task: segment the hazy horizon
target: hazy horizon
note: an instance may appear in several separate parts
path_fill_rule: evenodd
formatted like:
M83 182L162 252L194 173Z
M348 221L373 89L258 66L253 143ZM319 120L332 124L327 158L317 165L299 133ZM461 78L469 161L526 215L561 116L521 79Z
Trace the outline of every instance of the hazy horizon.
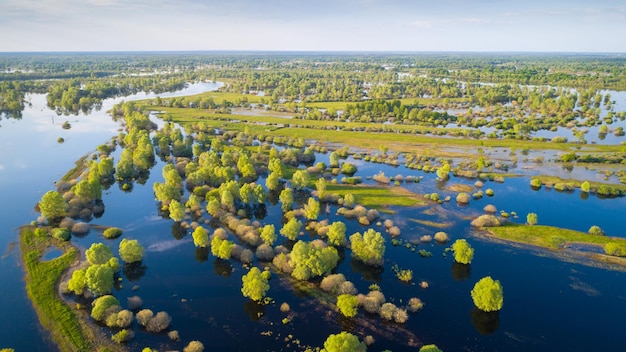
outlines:
M471 52L532 53L626 53L626 42L613 39L626 32L626 4L619 0L590 1L578 0L515 1L505 0L442 0L437 2L414 0L321 0L314 3L283 0L254 1L250 0L213 1L183 0L173 3L162 0L0 0L0 52L56 52L239 51L324 52Z

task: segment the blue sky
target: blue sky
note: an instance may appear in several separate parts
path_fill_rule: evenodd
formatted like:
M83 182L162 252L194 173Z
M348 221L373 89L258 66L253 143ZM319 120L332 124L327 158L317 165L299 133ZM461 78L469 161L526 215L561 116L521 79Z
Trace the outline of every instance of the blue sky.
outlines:
M168 50L281 50L314 51L515 51L626 52L626 1L608 0L589 1L573 0L428 0L312 0L308 1L286 0L180 0L176 1L154 0L0 0L0 51L119 51Z

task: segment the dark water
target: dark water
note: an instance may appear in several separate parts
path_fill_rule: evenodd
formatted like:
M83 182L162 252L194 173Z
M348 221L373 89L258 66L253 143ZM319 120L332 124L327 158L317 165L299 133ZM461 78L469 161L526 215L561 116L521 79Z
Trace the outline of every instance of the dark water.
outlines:
M321 346L328 334L347 330L362 336L370 333L377 341L369 350L415 351L415 347L406 346L407 337L414 336L422 343L434 343L446 351L542 351L625 350L626 346L617 329L626 311L625 297L626 274L557 259L549 252L495 243L473 236L466 215L478 215L486 204L493 204L499 209L517 212L520 217L511 221L524 222L527 212L537 212L540 224L559 226L585 231L592 225L599 225L608 235L623 236L621 217L625 208L626 198L610 199L582 198L578 191L570 194L547 190L531 191L528 177L506 180L505 184L486 182L483 189L492 188L496 196L471 201L469 207L460 207L453 202L416 208L398 208L396 214L382 216L392 219L402 230L401 239L410 240L441 230L410 221L414 219L449 222L451 227L444 229L452 239L467 238L476 251L470 267L454 265L451 255L443 256L446 245L422 244L417 247L432 252L432 257L424 258L402 246L394 247L388 240L383 271L375 271L351 262L349 250L344 250L337 271L345 274L361 293L367 293L369 284L378 283L388 300L400 306L413 297L419 297L427 304L418 314L410 314L407 324L382 323L379 317L360 314L356 320L345 319L302 291L293 289L275 273L271 279L268 294L276 302L265 306L253 304L241 295L241 276L248 271L234 260L223 262L195 248L190 235L178 236L171 220L160 217L152 189L153 182L162 181L161 170L163 163L158 160L146 185L135 184L131 193L122 192L116 185L104 192L105 214L91 223L120 227L126 232L123 237L137 239L147 249L142 264L123 268L123 281L114 294L125 305L126 297L137 295L143 299L144 308L168 312L173 319L171 329L180 330L181 342L171 342L165 334L150 334L135 326L136 337L129 345L133 351L148 346L161 350L181 349L191 340L201 340L210 351L277 350L302 350L293 340L298 338L300 345ZM98 135L86 135L91 129L78 133L85 116L69 118L75 128L65 132L58 121L29 143L48 145L35 147L18 159L4 156L3 165L15 165L0 171L2 193L12 195L12 205L3 210L2 224L9 229L30 221L37 215L32 209L42 193L54 187L52 183L73 166L73 161L116 134L118 126L104 115L98 119ZM6 285L2 285L2 310L8 318L0 321L0 345L28 351L47 350L51 348L40 329L24 291L18 251L13 249L0 263ZM386 175L423 176L421 183L401 185L415 192L455 196L430 173L351 160L360 166L358 175L365 177L383 171ZM487 275L500 280L504 288L504 308L497 314L481 314L475 310L469 293L476 281ZM92 242L105 242L116 252L120 240L105 240L96 229L85 237L72 239L78 246L87 248ZM16 128L39 123L46 127L51 116L25 115L22 121L11 122ZM394 264L413 271L413 284L402 284L391 269ZM329 221L342 220L348 225L347 235L367 229L356 222L334 215L336 208L332 206ZM268 215L259 221L280 226L280 208L268 204ZM1 238L4 249L17 238L17 233L7 230ZM287 315L278 309L284 301L290 305L291 322L284 326L281 321ZM3 135L2 143L10 139L3 119L0 131ZM473 184L474 180L452 178L448 183ZM56 145L56 138L68 132L65 144ZM317 154L317 161L328 161L328 155ZM422 281L429 282L429 288L423 289L416 284ZM29 166L21 171L17 160ZM39 169L42 162L48 167Z

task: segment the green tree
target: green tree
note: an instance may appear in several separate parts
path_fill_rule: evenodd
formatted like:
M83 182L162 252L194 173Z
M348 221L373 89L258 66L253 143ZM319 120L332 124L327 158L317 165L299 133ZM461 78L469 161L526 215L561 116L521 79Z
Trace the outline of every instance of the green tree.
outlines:
M275 232L275 228L273 224L270 224L266 225L262 228L260 236L264 243L271 246L273 245L277 238L277 236Z
M291 218L281 229L279 233L290 240L294 240L298 237L298 233L299 233L302 227L302 223L298 220L295 218Z
M327 190L327 184L326 180L322 177L320 177L315 183L318 194L318 198L321 200L323 200L325 198Z
M86 269L85 276L85 284L88 289L92 293L97 296L110 293L114 283L114 271L111 266L107 265L100 265L96 264L90 266Z
M340 221L336 221L331 224L327 233L328 241L329 244L337 246L343 246L346 242L346 235L345 235L347 227L344 223Z
M597 225L592 225L588 231L588 233L592 235L596 235L600 236L604 234L603 230L598 226Z
M331 168L335 168L339 167L339 156L337 152L334 151L330 153L329 158L329 163Z
M270 287L267 277L256 267L253 267L249 272L242 277L242 288L241 290L244 297L248 297L254 301L258 301L262 300L265 296Z
M79 269L72 272L72 276L68 282L68 290L78 295L82 295L84 291L86 284L85 279L85 275L86 269Z
M313 197L309 197L307 204L304 207L305 215L307 219L312 220L317 220L317 219L319 215L320 207L320 203L315 199Z
M42 197L39 203L39 209L42 215L43 216L50 221L57 219L64 216L67 212L68 206L66 202L59 192L55 191L47 191Z
M339 334L330 334L324 343L324 347L321 352L365 352L367 349L365 343L359 341L358 337L349 333L344 331Z
M626 257L626 244L622 243L613 242L609 242L604 246L604 250L607 255L617 256L622 257Z
M316 276L320 276L330 272L336 267L339 257L337 250L333 247L327 247L319 246L302 241L298 241L293 247L290 256L291 260L290 264L294 267L292 274L293 277L300 280L307 280L311 277Z
M268 164L268 170L272 173L273 173L279 178L283 177L285 173L285 167L281 160L278 158L271 158Z
M348 193L344 195L343 202L343 206L347 207L348 208L353 208L355 204L355 199L353 194L352 193Z
M587 181L583 181L580 187L582 192L586 192L589 193L590 191L590 183Z
M279 187L280 176L274 172L270 173L266 180L266 186L268 189L273 191L278 189Z
M214 235L211 241L211 251L213 255L221 259L226 260L230 259L232 250L235 244L230 241L223 239L219 236Z
M499 280L494 280L488 275L477 282L471 292L471 296L476 307L481 310L486 312L499 311L503 305L503 290Z
M102 243L93 243L85 252L86 258L90 264L94 265L95 264L105 264L111 259L113 255L111 249L106 245Z
M297 190L303 189L304 188L308 185L310 177L308 172L304 170L298 170L293 174L292 179L292 187Z
M438 168L436 173L439 178L443 180L445 180L449 178L450 166L446 161L440 168Z
M361 261L366 264L379 266L383 264L385 249L385 241L381 233L369 228L363 235L357 232L350 237L353 258Z
M209 241L208 231L203 227L199 226L193 231L192 235L195 247L205 247L208 245Z
M120 303L114 296L110 295L105 295L95 299L92 303L92 307L91 314L92 318L98 321L104 321L107 317L107 315L109 308L120 305Z
M527 216L527 224L532 226L533 225L537 224L538 220L538 217L536 213L528 213Z
M356 296L349 294L342 294L337 297L337 306L342 314L347 317L352 317L357 314L358 300Z
M119 254L122 260L127 263L132 263L141 261L143 257L144 249L138 241L139 240L131 240L123 238L119 245Z
M473 258L474 254L474 250L465 239L457 239L452 245L452 249L454 253L454 257L455 261L461 264L470 264Z
M258 184L253 188L254 201L259 204L264 204L267 196L264 188L259 184Z
M443 351L433 344L429 344L431 345L426 345L422 346L418 352L443 352Z
M281 192L279 196L279 200L280 200L282 204L281 207L282 211L284 212L288 211L292 209L293 201L293 192L291 188L286 188L281 191Z
M169 217L176 222L179 222L183 220L185 216L185 206L176 200L174 199L170 201L169 208Z

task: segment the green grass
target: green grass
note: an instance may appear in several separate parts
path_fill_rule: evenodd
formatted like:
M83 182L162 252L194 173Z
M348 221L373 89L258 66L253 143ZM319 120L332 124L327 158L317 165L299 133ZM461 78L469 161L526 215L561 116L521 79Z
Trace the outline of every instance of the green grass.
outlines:
M384 209L390 206L404 206L409 207L422 206L426 204L425 200L420 196L400 187L382 187L358 185L338 185L328 184L327 191L343 196L348 193L353 193L356 203L369 208Z
M26 226L21 229L20 236L20 249L25 270L25 278L27 294L31 300L43 327L49 331L52 338L61 351L125 351L124 347L113 342L99 331L99 327L91 323L89 315L85 312L74 310L61 299L58 294L58 283L66 270L79 259L80 253L71 243L55 239L46 234L38 235L33 226ZM49 247L57 247L64 252L60 257L42 262L41 257Z
M571 179L567 179L561 178L557 176L545 175L532 176L532 178L541 180L542 184L551 187L558 183L562 183L573 188L579 188L584 181L577 180ZM626 184L605 183L589 180L590 187L592 190L604 185L608 186L612 188L617 189L623 192L626 192Z
M408 131L412 133L381 132L368 133L330 129L322 129L328 127L356 127L360 128L370 126L383 127L381 124L354 123L344 122L289 119L270 116L251 116L220 114L215 114L202 110L178 108L161 108L171 115L174 122L183 124L202 121L212 126L232 131L242 131L247 128L251 133L297 138L312 139L324 142L346 145L359 148L378 149L381 144L388 145L391 151L400 152L420 153L430 147L432 153L441 156L473 156L466 153L445 151L446 147L458 147L475 148L480 147L571 151L576 150L580 145L568 143L561 143L508 139L481 139L440 137L431 135L415 134L419 132L442 130L433 127L404 125L384 125L384 127ZM622 146L616 145L584 145L588 152L612 152L621 150ZM447 129L447 131L456 131L462 129Z
M26 289L42 324L51 334L53 339L62 351L86 351L95 349L83 333L83 329L75 312L57 297L57 283L63 273L79 256L79 252L67 242L58 242L47 235L43 236L36 235L33 227L25 227L21 230L20 239L20 245L26 273ZM62 256L48 261L41 261L41 254L54 242L65 252Z
M533 225L535 226L513 224L508 224L504 226L488 228L489 234L494 237L510 241L532 245L554 250L562 249L565 244L584 244L601 247L610 242L622 243L626 245L626 239L595 235L572 230L548 226Z

